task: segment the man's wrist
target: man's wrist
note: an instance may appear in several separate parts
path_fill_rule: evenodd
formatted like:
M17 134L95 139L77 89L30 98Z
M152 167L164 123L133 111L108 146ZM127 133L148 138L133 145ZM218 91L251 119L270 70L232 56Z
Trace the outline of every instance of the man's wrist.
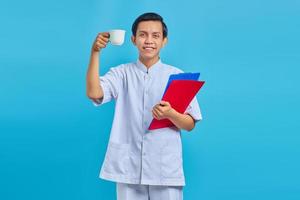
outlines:
M92 55L93 54L99 54L100 53L102 49L100 48L99 50L95 50L93 47L91 50Z
M178 112L173 108L170 109L172 110L170 110L168 115L167 118L170 119L174 118Z

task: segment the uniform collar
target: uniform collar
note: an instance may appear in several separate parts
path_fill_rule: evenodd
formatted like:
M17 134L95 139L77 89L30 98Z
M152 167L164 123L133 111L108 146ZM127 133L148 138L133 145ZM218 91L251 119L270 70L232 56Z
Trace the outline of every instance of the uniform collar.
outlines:
M157 70L158 72L158 70L162 63L160 58L155 64L154 64L150 67L148 68L138 59L136 62L137 67L143 71L144 73L151 74L155 73Z

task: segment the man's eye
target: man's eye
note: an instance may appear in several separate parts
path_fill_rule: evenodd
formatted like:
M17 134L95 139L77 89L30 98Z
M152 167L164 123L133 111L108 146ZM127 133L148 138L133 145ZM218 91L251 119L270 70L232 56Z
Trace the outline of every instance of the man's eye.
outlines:
M144 37L145 35L146 34L143 33L139 34L139 36Z
M152 37L156 38L159 38L159 35L155 35Z

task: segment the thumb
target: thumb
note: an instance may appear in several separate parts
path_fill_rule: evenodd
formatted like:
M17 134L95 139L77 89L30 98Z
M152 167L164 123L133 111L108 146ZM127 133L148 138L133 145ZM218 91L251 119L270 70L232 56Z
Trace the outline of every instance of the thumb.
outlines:
M169 102L165 101L160 101L160 104L164 106L166 106L170 105Z

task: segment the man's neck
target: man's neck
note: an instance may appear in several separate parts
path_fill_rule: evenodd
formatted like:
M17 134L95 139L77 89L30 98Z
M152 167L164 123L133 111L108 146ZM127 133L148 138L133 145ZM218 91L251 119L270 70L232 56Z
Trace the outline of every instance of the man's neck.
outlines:
M141 57L139 57L139 60L148 68L149 68L153 65L160 59L158 55L157 57L155 57L151 59L144 59Z

